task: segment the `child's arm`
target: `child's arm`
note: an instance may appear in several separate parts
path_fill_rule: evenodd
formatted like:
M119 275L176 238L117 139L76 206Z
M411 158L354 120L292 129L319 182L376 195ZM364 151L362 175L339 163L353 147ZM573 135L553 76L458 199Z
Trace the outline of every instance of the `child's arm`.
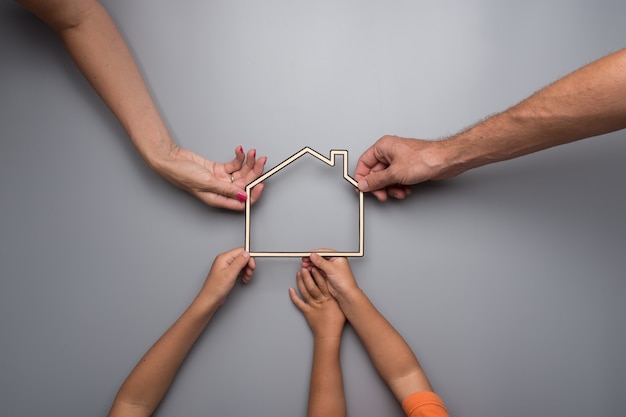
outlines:
M345 317L337 303L330 294L325 279L316 271L303 270L297 273L297 285L302 298L298 297L295 289L290 288L289 293L293 302L304 315L313 333L314 338L313 359L310 380L309 397L307 417L346 417L346 409L340 358L340 345L342 332L345 322Z
M314 253L309 258L305 258L303 266L315 273L318 269L323 272L327 279L329 291L337 300L345 316L357 333L377 370L397 398L401 402L412 393L419 391L429 391L433 390L423 370L411 349L401 336L374 306L358 286L351 271L347 258L333 258L325 259Z
M215 260L202 289L187 309L181 316L146 353L126 379L116 397L109 413L109 417L131 417L150 416L163 398L184 359L216 311L226 299L240 273L243 281L248 282L251 278L255 265L254 261L241 247L219 255Z

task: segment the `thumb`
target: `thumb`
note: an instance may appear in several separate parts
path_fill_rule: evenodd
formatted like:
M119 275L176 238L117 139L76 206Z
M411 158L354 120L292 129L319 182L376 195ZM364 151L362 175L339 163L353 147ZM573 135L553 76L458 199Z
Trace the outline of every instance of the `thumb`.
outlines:
M332 272L333 268L333 267L332 263L324 258L318 254L313 252L309 257L309 258L313 264L313 265L327 274L327 275Z
M217 194L244 202L247 200L247 195L244 190L237 186L231 183L224 183L220 181L213 186L209 187L213 193Z
M372 172L366 176L359 180L358 185L359 190L363 192L367 192L374 191L382 189L388 185L395 183L388 168L387 169L379 171Z
M235 255L234 256L226 269L227 269L235 275L237 275L245 268L248 263L250 258L250 254L244 250L240 253Z

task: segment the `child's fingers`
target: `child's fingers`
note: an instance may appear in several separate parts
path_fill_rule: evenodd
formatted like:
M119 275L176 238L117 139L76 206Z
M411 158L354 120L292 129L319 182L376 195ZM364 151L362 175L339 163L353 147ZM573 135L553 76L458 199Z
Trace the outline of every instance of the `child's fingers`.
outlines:
M314 267L314 268L311 269L311 274L317 287L321 293L322 294L326 296L330 296L329 295L328 287L326 279L318 269Z
M293 303L299 310L303 312L306 307L306 303L299 297L298 296L295 289L293 288L289 288L289 295Z
M240 275L241 275L241 279L244 284L246 284L251 281L253 274L254 269L249 266L248 266L244 268Z
M301 275L303 283L306 288L308 293L313 299L317 300L323 295L322 292L316 283L310 272L306 269L301 269Z
M297 281L297 285L300 295L304 302L308 304L312 299L312 298L303 280L303 276L302 271L298 271L296 275Z
M244 268L241 273L242 282L247 283L251 280L255 269L256 269L256 262L254 258L253 257L249 257L248 263Z

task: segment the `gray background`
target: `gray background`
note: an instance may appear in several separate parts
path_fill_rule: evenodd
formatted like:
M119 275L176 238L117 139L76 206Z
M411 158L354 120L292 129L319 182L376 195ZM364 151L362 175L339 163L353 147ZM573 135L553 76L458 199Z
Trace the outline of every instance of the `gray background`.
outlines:
M349 149L351 173L360 154L384 133L431 138L448 135L510 105L571 70L624 46L626 3L619 1L280 1L115 1L104 2L126 37L171 130L181 145L214 160L227 161L238 144L269 156L268 170L307 144L325 155L332 147ZM623 412L626 337L625 220L624 163L626 132L619 132L469 172L455 179L418 186L407 201L382 204L366 197L365 258L351 261L360 285L413 347L452 415L467 417L549 415L569 416L618 415ZM146 350L181 313L199 289L216 254L243 243L244 215L209 208L168 184L143 164L115 119L82 78L59 41L45 25L10 1L0 5L0 349L0 402L3 415L105 415L122 380ZM278 416L305 415L312 337L303 318L287 298L299 261L292 259L263 259L250 286L237 286L184 364L157 415ZM401 416L402 411L375 372L351 329L345 329L342 357L349 413L354 416ZM309 197L302 182L296 195L267 195L267 202L299 200L303 220L327 206L324 197Z

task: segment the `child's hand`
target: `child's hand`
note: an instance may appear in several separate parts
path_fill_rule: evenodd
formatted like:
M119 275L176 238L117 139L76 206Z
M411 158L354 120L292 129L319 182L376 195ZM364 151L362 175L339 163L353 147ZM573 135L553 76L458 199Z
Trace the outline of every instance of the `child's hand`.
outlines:
M224 302L232 289L238 276L241 276L242 282L246 283L251 280L255 266L255 260L242 248L236 248L218 255L215 259L200 293L214 300L220 305Z
M311 268L311 272L307 269L303 269L297 273L297 285L302 298L299 298L294 287L289 289L290 298L296 306L304 315L316 339L340 338L345 322L345 317L337 302L330 294L327 282L320 271L316 268Z
M329 249L321 249L307 257L302 258L302 268L307 270L318 269L326 279L329 292L335 298L341 297L358 288L356 281L352 272L347 258L341 257L337 257L323 258L323 251L333 251Z

